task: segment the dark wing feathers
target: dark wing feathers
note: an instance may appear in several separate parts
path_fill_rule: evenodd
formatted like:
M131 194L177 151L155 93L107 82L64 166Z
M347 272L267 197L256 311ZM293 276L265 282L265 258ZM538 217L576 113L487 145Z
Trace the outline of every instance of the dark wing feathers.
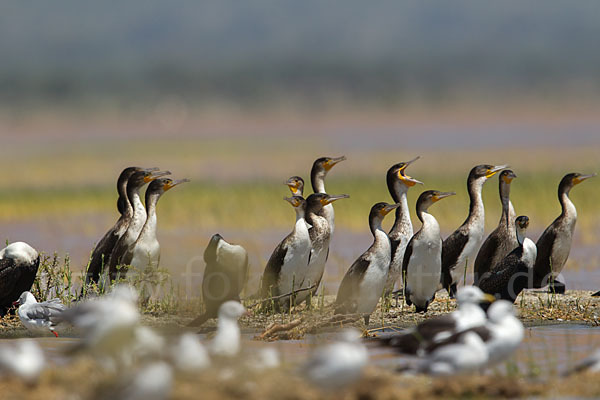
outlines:
M537 255L534 267L534 280L533 287L538 288L542 287L545 284L547 284L547 277L551 272L550 260L554 243L556 238L556 231L551 224L542 234L536 243L537 251Z
M448 288L452 282L452 279L450 273L455 266L468 240L468 234L460 228L443 241L442 252L442 284L444 288Z
M486 238L477 254L474 265L474 271L476 280L491 269L494 265L491 265L500 246L500 239L498 229L496 229Z
M451 314L446 314L424 321L408 332L386 338L381 340L380 344L391 347L397 352L405 354L416 354L420 349L424 349L431 345L435 337L439 334L443 332L453 333L456 328L456 322L454 318Z
M0 260L0 315L3 315L7 309L11 307L13 302L17 300L24 291L30 290L36 276L40 261L39 255L35 262L31 264L16 264L14 260L6 258Z
M288 249L285 239L275 248L268 261L263 274L261 285L261 290L262 296L267 297L279 295L276 289L279 283L279 277Z
M90 258L86 279L86 283L93 282L98 282L101 273L103 268L107 268L109 264L109 258L119 238L116 232L116 225L108 231L97 244Z
M530 273L529 269L521 260L523 250L521 246L514 250L499 263L485 276L479 282L480 289L499 298L513 302L522 290L527 287Z
M355 312L357 306L355 297L358 293L359 285L370 263L363 255L354 262L345 275L339 287L336 299L336 307L335 314L347 314Z
M462 337L467 333L472 332L477 334L481 338L484 343L491 339L491 331L487 327L483 326L478 326L461 331L457 332L442 340L434 342L432 342L425 348L425 352L428 354L439 348L447 345L459 343Z

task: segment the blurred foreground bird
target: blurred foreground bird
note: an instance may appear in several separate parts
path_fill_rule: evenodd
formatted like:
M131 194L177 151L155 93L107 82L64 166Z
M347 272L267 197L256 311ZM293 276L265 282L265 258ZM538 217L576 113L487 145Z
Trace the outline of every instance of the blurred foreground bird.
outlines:
M376 340L378 345L390 347L396 351L405 354L415 355L433 345L440 342L457 333L486 324L487 320L486 314L483 310L480 305L495 301L493 296L486 294L477 287L473 286L466 286L458 289L456 297L457 307L455 311L428 319L422 322L415 327L410 329L407 332L381 338Z
M67 308L59 299L53 299L44 302L38 303L33 294L28 291L24 291L16 302L19 306L17 313L23 325L32 333L46 333L49 331L58 338L58 334L55 330L56 327L51 320Z
M209 319L217 317L219 306L229 300L240 301L240 294L244 287L248 273L248 256L247 252L241 245L231 244L226 241L220 234L214 234L204 252L203 258L206 264L204 271L202 285L202 293L203 303L205 308L203 313L187 325L190 326L201 326Z
M5 315L8 309L12 307L14 302L18 300L22 293L30 290L35 279L39 267L40 259L38 252L25 242L16 242L10 244L0 251L0 317Z
M133 374L129 374L124 377L120 385L114 390L110 390L104 398L109 399L140 400L165 400L169 398L173 386L174 376L173 370L171 366L165 362L157 361L142 367Z
M179 371L183 373L193 373L206 368L210 366L211 362L207 351L200 341L198 335L191 333L185 333L179 337L175 344L171 346L169 355L172 363L176 368Z
M319 347L313 353L302 369L302 373L308 381L322 389L327 390L338 390L359 380L368 361L368 353L366 347L361 343L360 332L356 330L349 329L341 332L337 342Z
M241 332L237 320L247 312L241 303L234 301L227 301L221 305L219 309L217 327L217 331L210 345L209 350L213 355L227 357L231 357L235 356L240 352L241 346Z
M12 375L21 379L27 383L32 384L36 383L46 364L44 353L37 343L33 340L22 339L8 345L6 344L0 344L0 375L5 374Z
M68 322L82 333L82 338L73 351L84 351L96 357L108 368L114 368L131 364L137 337L136 332L140 318L137 302L137 294L131 287L124 285L118 285L108 295L79 303L56 316L51 319L53 323Z

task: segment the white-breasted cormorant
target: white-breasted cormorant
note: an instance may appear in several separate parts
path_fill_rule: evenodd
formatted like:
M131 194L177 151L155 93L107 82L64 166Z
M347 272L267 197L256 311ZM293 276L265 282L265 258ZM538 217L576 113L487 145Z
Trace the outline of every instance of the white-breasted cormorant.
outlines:
M38 252L25 242L16 242L10 244L0 251L0 316L5 315L7 311L19 298L23 292L30 290L36 276L40 262L40 258Z
M167 178L160 178L152 181L146 190L145 196L145 200L147 215L146 220L136 240L121 257L118 261L118 265L124 266L129 265L141 271L148 267L157 268L160 261L160 245L156 236L157 221L156 210L157 202L164 193L178 185L189 181L189 179L174 180ZM123 271L123 277L127 271Z
M312 289L299 292L296 296L296 304L306 301L308 307L311 307L310 299L317 291L323 276L329 253L329 246L331 238L331 233L329 224L326 218L320 214L324 207L330 206L332 202L341 199L350 197L346 194L340 195L330 195L322 193L315 193L307 197L306 217L306 221L309 227L309 235L311 243L310 257L308 265L302 285L303 289L312 287Z
M402 271L405 300L409 306L414 304L417 312L426 312L429 304L434 298L439 285L441 274L442 250L442 242L439 225L435 217L427 212L429 207L437 201L456 194L452 192L442 192L434 190L429 190L422 193L419 197L416 204L416 212L419 219L422 223L422 227L410 240L406 248L403 260Z
M346 160L345 155L340 157L323 157L315 160L312 167L310 176L312 188L314 193L326 193L325 186L325 178L328 172L337 164L342 161ZM329 225L330 235L332 235L334 231L334 212L333 205L329 204L322 208L319 215L325 217Z
M389 269L391 258L391 244L386 232L382 229L382 223L385 216L400 205L381 202L372 206L368 219L370 230L374 238L372 245L352 265L346 273L339 287L335 304L335 314L364 314L364 321L368 326L370 315L377 306L378 300L382 296Z
M117 206L120 216L118 220L115 224L98 242L91 255L87 269L86 284L93 282L98 283L100 275L104 267L108 265L109 258L117 241L125 232L133 215L133 207L128 198L126 188L129 178L136 172L144 170L150 172L159 170L158 168L144 169L137 167L128 167L123 170L119 176L117 183L117 189L118 195Z
M296 214L296 218L294 229L275 248L268 261L263 274L261 282L261 296L267 298L286 294L300 288L303 282L308 265L311 248L311 243L305 216L307 205L307 201L300 196L294 196L290 198L284 198L294 207ZM290 297L284 297L275 301L275 308L279 310L279 306L289 307L290 303Z
M127 252L129 248L137 239L142 228L146 220L147 214L140 198L139 191L145 184L171 173L168 171L156 171L142 170L136 172L131 175L127 183L126 189L127 197L133 208L133 213L128 226L125 232L117 241L107 262L111 280L115 279L117 275L117 267L123 255Z
M482 188L484 183L490 178L498 172L507 167L507 165L496 166L490 165L478 165L471 169L467 181L467 187L470 200L469 213L467 218L463 224L453 233L443 241L442 258L442 277L441 284L443 288L447 289L451 297L454 297L458 281L466 274L466 264L474 262L477 253L484 239L484 205L482 199Z
M245 249L241 245L231 244L226 241L220 234L214 234L204 252L204 260L206 264L203 276L202 287L202 293L204 308L204 313L191 322L188 326L200 326L209 319L217 317L218 310L221 304L230 300L240 301L240 294L245 284L248 272L248 255Z
M528 288L531 284L533 268L536 258L537 251L536 246L533 241L526 237L526 231L529 225L529 218L526 216L518 216L515 222L518 247L514 249L490 270L486 275L481 277L479 283L479 287L485 292L493 295L500 299L506 300L514 302L517 297L523 289Z
M486 238L477 254L474 265L474 282L477 283L481 277L485 274L515 248L519 245L516 235L515 224L515 213L514 208L510 200L510 186L513 179L517 177L512 170L504 170L499 175L499 191L502 208L502 211L499 223L496 229Z
M298 176L291 176L285 183L289 188L293 196L303 196L304 184L304 179Z
M417 184L423 183L409 176L405 172L406 168L412 163L421 157L417 157L410 161L398 163L389 168L386 175L386 179L389 192L395 203L400 205L395 212L395 221L392 227L388 233L392 248L392 258L389 272L385 288L385 296L389 295L393 290L401 275L404 253L407 245L413 235L413 227L411 221L407 198L407 192L409 188Z
M597 174L585 175L578 173L569 173L562 178L558 188L558 196L562 211L560 215L544 231L536 243L538 251L534 269L534 278L533 287L540 288L549 285L551 291L561 294L565 292L565 283L555 280L561 272L566 262L570 252L574 230L577 218L577 212L575 207L569 197L570 190L576 185L587 179L595 176Z

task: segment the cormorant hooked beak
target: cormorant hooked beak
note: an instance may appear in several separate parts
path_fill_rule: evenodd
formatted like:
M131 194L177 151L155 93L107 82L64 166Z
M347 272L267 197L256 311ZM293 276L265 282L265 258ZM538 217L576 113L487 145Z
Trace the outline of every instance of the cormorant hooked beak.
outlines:
M183 183L190 182L190 180L186 178L184 179L166 182L163 187L163 191L167 191L178 185Z
M416 184L422 184L424 183L420 181L409 176L405 174L405 169L411 164L420 158L420 156L418 156L413 159L405 163L404 164L398 171L398 178L404 182L408 187L413 186Z
M297 196L292 196L294 197L284 197L283 199L288 202L294 207L298 207L301 203Z
M347 159L346 158L345 156L341 156L336 158L331 158L324 163L323 166L326 171L328 171L334 166L340 162L341 162Z
M401 206L400 205L399 203L396 204L389 204L380 210L380 214L383 218L384 217L392 211Z
M444 198L455 195L457 194L454 192L441 192L436 194L432 197L432 201L435 202L436 202Z
M486 177L486 178L490 178L496 174L498 172L504 169L510 167L508 166L510 165L507 164L503 165L495 166L487 170Z
M573 179L573 184L576 185L582 182L587 179L594 177L598 174L594 173L593 174L583 175L578 176Z
M172 173L169 171L161 171L153 172L149 171L147 172L152 172L144 177L144 182L147 183L148 183L159 178L163 176L169 175ZM155 169L150 169L153 170Z
M335 201L341 199L349 198L350 196L346 194L342 194L340 195L329 195L328 198L320 200L323 206L330 204Z

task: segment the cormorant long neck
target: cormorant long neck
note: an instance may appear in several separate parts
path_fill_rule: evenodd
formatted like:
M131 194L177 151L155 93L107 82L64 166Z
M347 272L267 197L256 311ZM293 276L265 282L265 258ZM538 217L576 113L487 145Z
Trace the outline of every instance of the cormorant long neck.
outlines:
M128 196L127 191L127 181L122 182L117 182L119 183L117 187L119 196L118 201L118 208L122 216L126 218L131 218L133 215L133 208Z
M295 207L296 215L296 221L294 229L294 232L302 231L306 231L308 230L307 223L305 216L306 212L304 207Z
M128 185L127 190L127 194L133 208L132 221L131 221L129 229L132 229L136 235L143 226L145 222L146 218L146 212L139 195L139 187Z
M311 183L313 190L314 193L326 193L325 188L324 179L325 181L326 172L322 170L318 170L314 167L312 171L311 169Z
M570 187L561 188L561 186L558 193L559 201L561 205L561 210L562 208L561 215L558 217L561 219L577 219L577 214L576 209L569 197Z
M156 238L156 228L157 224L156 207L158 201L161 195L157 193L153 193L146 196L146 205L147 215L146 220L137 240L142 241L152 238Z
M499 192L502 205L502 212L499 224L505 226L509 226L511 218L514 219L514 216L510 213L514 214L514 210L512 205L510 201L510 184L503 181L503 179L499 179L500 182L499 187Z
M408 205L407 196L408 187L402 183L397 180L390 189L390 193L395 203L399 203L400 205L395 212L395 220L389 234L401 231L406 231L408 227L412 232L412 224L410 218L410 214Z
M390 245L389 237L382 228L382 224L383 218L379 217L370 218L369 223L371 232L374 238L373 247L378 248L385 244Z
M526 236L526 229L517 228L516 231L517 240L519 244L519 246L523 246L524 241Z
M484 224L484 207L482 199L482 188L485 181L485 177L481 177L468 182L468 190L470 201L469 214L465 223L470 224L477 222Z

